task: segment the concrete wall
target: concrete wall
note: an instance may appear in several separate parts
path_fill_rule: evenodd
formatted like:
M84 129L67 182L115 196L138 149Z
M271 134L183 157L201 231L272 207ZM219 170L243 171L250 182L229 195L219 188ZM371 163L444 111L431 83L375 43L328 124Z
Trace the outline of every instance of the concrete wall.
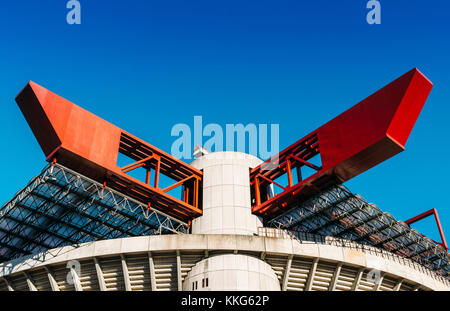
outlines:
M434 272L408 260L400 260L396 257L365 250L290 239L285 239L243 235L164 235L115 239L82 244L78 247L70 246L50 250L44 253L26 257L0 264L0 289L7 289L10 281L11 289L20 290L27 290L31 285L44 280L50 285L53 272L60 290L77 290L73 286L66 285L67 263L72 260L81 262L82 282L81 290L90 290L95 287L89 284L103 284L100 279L108 277L105 283L111 285L105 290L132 290L138 285L133 285L133 277L149 281L153 278L155 285L146 287L152 290L178 290L182 288L184 279L194 266L206 258L220 255L245 253L245 256L259 258L268 263L276 273L282 290L319 290L337 288L343 290L372 290L376 287L380 290L411 290L415 289L436 290L450 290L449 280L438 276ZM373 270L380 271L383 283L378 287L371 283L368 277ZM100 273L96 273L95 260L99 262Z
M258 166L262 161L255 157L247 154L236 152L218 152L205 155L193 161L190 165L203 170L203 215L193 220L192 229L192 234L238 234L253 235L257 233L257 228L262 226L262 220L258 217L251 214L250 190L249 177L249 169Z

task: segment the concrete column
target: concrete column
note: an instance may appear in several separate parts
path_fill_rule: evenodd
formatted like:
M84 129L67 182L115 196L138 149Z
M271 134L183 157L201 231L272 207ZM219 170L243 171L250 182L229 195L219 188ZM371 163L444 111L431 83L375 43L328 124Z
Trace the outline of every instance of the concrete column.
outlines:
M125 257L122 253L121 255L121 261L123 276L124 280L125 288L126 291L130 291L132 290L131 287L130 279L128 271L128 269Z
M52 272L49 268L50 267L44 266L45 270L46 269L49 282L51 287L53 291L60 291L59 287L56 281Z
M99 289L102 291L106 291L107 290L104 278L103 273L101 269L100 265L97 258L94 257L94 261L97 277L99 285Z
M193 221L192 228L192 234L232 234L253 235L257 234L257 228L262 226L262 220L251 213L249 169L258 166L262 161L251 155L238 152L217 152L201 156L190 164L199 169L203 170L203 215Z
M153 291L157 291L156 277L155 272L154 262L153 260L152 253L150 252L148 252L149 266L150 274L151 286L151 290Z
M37 289L33 282L31 277L29 273L25 271L23 273L26 279L27 284L29 289L29 291L37 291Z
M317 267L319 259L320 258L314 258L312 264L312 265L310 269L309 276L307 282L306 281L305 291L311 291L312 285L314 280L315 274Z
M288 283L289 276L292 263L293 256L292 255L288 257L287 263L285 269L282 286L282 291L286 291Z

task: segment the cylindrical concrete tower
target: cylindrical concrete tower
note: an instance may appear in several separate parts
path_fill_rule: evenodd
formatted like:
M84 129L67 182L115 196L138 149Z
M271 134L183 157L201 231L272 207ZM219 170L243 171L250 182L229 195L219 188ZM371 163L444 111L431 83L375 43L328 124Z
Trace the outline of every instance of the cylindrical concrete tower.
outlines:
M249 170L261 164L261 160L251 155L237 152L218 152L207 154L193 161L191 165L202 170L204 175L203 190L203 215L192 222L192 234L220 234L257 235L258 228L263 226L262 220L251 213L251 203L249 177ZM241 254L229 254L225 255L213 255L198 262L188 274L183 283L183 290L280 290L280 284L274 271L269 264L258 258Z
M262 220L251 213L251 205L249 177L249 170L259 165L263 162L254 156L238 152L218 152L205 155L193 161L191 165L203 171L204 176L203 185L203 215L193 220L192 229L192 234L232 234L253 235L257 235L257 228L263 226Z

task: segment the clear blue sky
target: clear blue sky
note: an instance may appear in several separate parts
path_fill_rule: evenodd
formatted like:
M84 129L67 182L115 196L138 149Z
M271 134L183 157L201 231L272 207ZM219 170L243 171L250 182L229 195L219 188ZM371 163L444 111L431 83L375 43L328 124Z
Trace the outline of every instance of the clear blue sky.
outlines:
M171 127L177 123L193 124L193 115L202 115L205 123L280 124L280 146L285 147L358 102L413 67L418 67L435 85L411 135L404 152L347 183L349 188L402 220L434 207L438 209L445 230L450 240L450 212L448 198L450 89L450 5L448 1L382 0L382 25L367 25L366 20L366 0L326 0L304 1L294 0L220 1L134 0L120 1L80 0L82 7L82 25L66 24L66 0L50 0L42 1L16 0L0 2L0 93L1 111L0 115L2 150L0 158L3 165L1 182L0 201L5 202L45 165L43 153L14 101L15 97L28 80L32 80L145 140L169 152L174 138L170 136ZM431 219L415 227L432 238L439 239Z

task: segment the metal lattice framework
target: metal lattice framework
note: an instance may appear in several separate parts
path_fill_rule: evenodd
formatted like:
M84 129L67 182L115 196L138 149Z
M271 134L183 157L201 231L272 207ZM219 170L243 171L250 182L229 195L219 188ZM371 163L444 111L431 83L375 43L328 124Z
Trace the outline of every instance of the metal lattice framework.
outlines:
M449 253L439 244L424 236L404 223L395 219L391 214L382 211L374 204L366 202L360 195L353 194L343 185L331 187L321 193L301 203L297 203L287 212L269 221L268 226L302 232L338 237L381 248L405 258L411 259L427 267L448 278L450 276Z
M49 164L34 178L8 202L3 205L0 210L0 262L66 245L75 245L85 242L131 236L150 235L172 233L187 233L188 228L187 224L142 204L133 199L102 185L59 164Z

